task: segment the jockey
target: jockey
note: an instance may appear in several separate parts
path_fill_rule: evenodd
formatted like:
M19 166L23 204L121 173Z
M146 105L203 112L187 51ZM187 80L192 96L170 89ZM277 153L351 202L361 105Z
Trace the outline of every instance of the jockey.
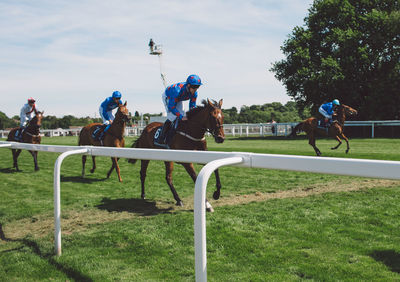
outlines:
M198 88L202 85L200 77L197 75L193 74L187 77L186 82L182 82L178 83L168 86L162 95L162 99L167 113L167 119L164 124L162 130L161 134L157 137L156 143L162 145L166 143L166 139L167 133L171 127L172 123L177 119L177 121L184 120L188 120L186 119L182 101L189 100L189 110L196 107L197 92ZM174 122L174 129L176 129L178 122Z
M340 104L339 100L337 99L335 99L331 102L330 102L323 104L319 107L319 111L325 118L325 122L328 127L332 121L332 117L333 113Z
M101 104L99 110L100 115L103 121L103 125L102 126L99 130L94 130L96 131L92 134L95 136L100 140L104 135L111 125L114 119L112 112L113 109L117 108L119 104L122 104L121 100L122 94L118 91L114 91L111 97L106 98Z
M15 139L19 141L20 141L22 137L22 133L26 126L32 118L31 115L33 111L36 115L38 111L37 111L35 103L36 101L31 96L27 101L27 103L21 108L20 115L20 128L16 131L15 135Z

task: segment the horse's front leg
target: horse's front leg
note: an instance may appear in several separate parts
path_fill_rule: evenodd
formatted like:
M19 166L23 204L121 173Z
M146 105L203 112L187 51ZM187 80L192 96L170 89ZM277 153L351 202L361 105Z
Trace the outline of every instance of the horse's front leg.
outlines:
M174 186L173 185L172 176L173 166L173 162L165 162L166 170L166 178L167 184L168 184L173 195L175 200L176 200L176 205L179 206L183 206L183 203L179 197Z
M38 171L39 169L38 163L37 159L38 153L37 151L30 151L33 157L35 169L35 171Z
M111 159L112 161L112 165L110 169L107 174L107 178L109 178L114 168L115 168L116 171L118 176L119 182L122 182L122 179L120 175L120 169L118 164L118 160L119 158L112 157Z
M188 173L191 177L194 183L195 181L196 183L197 175L195 171L192 163L182 163L182 164ZM214 212L214 210L212 206L208 201L207 199L205 200L206 210L210 212ZM217 186L218 188L219 177L219 175L217 179ZM218 172L215 174L218 175L218 174ZM219 185L220 187L220 182Z
M331 148L332 150L336 150L342 143L342 142L339 136L335 136L335 139L339 142L337 146Z

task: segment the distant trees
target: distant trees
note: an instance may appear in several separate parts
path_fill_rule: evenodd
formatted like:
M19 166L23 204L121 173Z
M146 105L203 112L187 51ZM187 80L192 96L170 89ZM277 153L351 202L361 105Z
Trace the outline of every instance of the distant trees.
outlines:
M281 48L286 58L273 64L272 70L277 78L284 84L287 90L287 94L297 102L300 108L310 106L313 112L317 111L319 105L337 98L342 102L359 110L358 119L365 120L400 119L400 0L315 0L305 20L305 27L295 27Z
M233 107L229 109L223 109L224 117L224 123L228 124L239 123L262 123L271 122L273 119L277 122L292 122L302 120L309 116L311 114L307 108L300 114L296 102L290 101L283 105L278 102L268 103L261 105L242 106L240 112L238 112L237 108Z

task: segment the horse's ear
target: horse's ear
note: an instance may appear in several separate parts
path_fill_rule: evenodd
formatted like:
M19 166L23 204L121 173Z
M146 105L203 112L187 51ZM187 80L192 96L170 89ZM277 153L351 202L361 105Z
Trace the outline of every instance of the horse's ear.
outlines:
M223 99L221 99L218 103L219 108L221 108L222 107Z
M42 111L41 113L43 116L44 112L44 111Z
M127 106L127 101L126 101L123 106Z
M213 103L207 98L207 104L212 107L214 107Z

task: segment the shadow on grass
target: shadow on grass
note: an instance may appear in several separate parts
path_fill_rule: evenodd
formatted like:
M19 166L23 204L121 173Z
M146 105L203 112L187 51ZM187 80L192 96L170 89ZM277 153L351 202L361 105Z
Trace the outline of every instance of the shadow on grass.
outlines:
M400 273L400 254L393 250L376 250L369 254L371 257L377 261L384 263L392 272Z
M23 246L9 250L2 251L1 253L7 253L17 251L21 251L22 255L27 251L23 251L24 246L30 248L34 254L35 254L52 265L58 270L62 272L70 278L76 281L93 281L91 278L72 268L64 265L56 261L54 254L46 254L42 253L38 244L34 241L30 239L11 239L6 237L3 231L3 227L0 222L0 240L7 242L17 242L23 244Z
M88 177L83 178L80 176L62 176L61 174L61 178L60 178L62 182L66 182L81 183L86 183L91 184L89 183L99 182L107 180L107 178L101 178L103 179L95 178L86 178Z
M9 174L13 173L17 173L22 172L21 170L17 171L15 168L9 167L11 168L6 168L0 169L0 173L9 173Z
M95 206L102 210L106 210L109 212L126 212L135 213L144 216L150 216L160 214L171 213L172 207L164 209L156 207L156 201L149 201L141 199L133 199L135 198L127 199L115 199L113 200L109 198L102 198L102 204Z

